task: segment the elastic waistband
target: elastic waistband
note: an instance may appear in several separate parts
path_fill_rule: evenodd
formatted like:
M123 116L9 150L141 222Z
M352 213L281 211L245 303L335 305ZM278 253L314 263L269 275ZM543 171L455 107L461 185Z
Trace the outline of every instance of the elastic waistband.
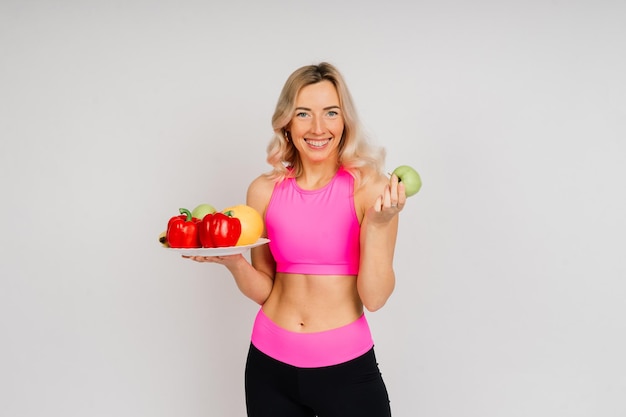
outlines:
M302 368L313 368L336 365L356 358L364 354L373 347L373 341L369 326L364 314L355 321L344 326L326 331L309 333L293 332L280 327L268 318L260 308L255 320L251 340L253 345L262 352L275 359L287 364Z

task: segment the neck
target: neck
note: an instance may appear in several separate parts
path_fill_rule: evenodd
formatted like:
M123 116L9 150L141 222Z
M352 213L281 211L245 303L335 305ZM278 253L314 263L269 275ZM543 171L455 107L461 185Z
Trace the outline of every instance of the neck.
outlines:
M303 165L303 172L297 179L298 185L305 189L315 189L320 188L328 184L338 171L339 167L338 161L324 161L323 163L313 164L307 164Z

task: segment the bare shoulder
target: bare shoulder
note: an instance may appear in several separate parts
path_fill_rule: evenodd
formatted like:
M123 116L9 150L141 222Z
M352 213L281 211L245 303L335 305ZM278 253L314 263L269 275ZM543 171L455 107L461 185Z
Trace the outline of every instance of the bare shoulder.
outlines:
M262 174L253 180L249 186L247 192L247 204L257 209L260 213L264 213L273 192L275 181L266 174Z

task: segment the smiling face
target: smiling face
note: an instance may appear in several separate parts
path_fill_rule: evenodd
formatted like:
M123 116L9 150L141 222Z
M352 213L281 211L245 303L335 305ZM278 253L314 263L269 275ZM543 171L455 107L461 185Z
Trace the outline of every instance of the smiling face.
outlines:
M339 148L344 129L344 122L338 94L334 85L329 81L324 80L320 82L303 87L296 96L295 108L294 113L287 129L291 140L298 151L302 160L317 163L327 161L334 163L339 159Z

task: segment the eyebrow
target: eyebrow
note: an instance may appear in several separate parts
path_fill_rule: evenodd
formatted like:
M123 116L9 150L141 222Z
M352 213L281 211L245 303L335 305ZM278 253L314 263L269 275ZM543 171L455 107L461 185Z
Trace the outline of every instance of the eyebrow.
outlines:
M340 106L336 105L331 105L333 106L329 106L322 109L324 110L339 109L340 109ZM302 110L309 111L313 110L311 108L303 107L296 107L295 110Z

